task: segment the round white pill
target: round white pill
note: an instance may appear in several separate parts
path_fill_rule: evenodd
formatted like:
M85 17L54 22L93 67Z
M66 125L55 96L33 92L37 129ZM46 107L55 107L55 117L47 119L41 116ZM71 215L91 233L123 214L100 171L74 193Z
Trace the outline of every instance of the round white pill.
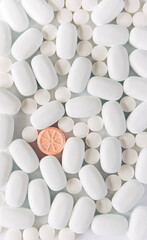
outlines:
M89 133L89 129L87 124L83 122L79 122L75 124L73 128L73 132L74 136L81 138L85 138L88 134Z
M89 15L87 11L82 9L78 9L80 10L75 11L73 15L73 20L76 25L82 25L87 24L87 23L89 20Z
M10 58L6 57L0 56L0 72L9 72L11 70L12 62Z
M133 25L136 27L146 27L147 25L147 15L146 15L142 12L138 12L134 14L133 17Z
M112 209L112 205L111 201L107 198L106 197L100 200L96 201L96 208L99 213L105 214L109 213Z
M57 11L61 10L64 6L64 0L48 0L49 5L50 5L53 10L53 11Z
M39 234L38 230L34 227L30 227L32 228L25 229L23 232L23 240L38 240L39 238Z
M55 94L55 99L60 102L63 103L67 102L71 97L71 93L69 89L65 87L60 87L56 89Z
M92 44L88 41L80 41L77 46L77 52L79 56L81 56L85 57L90 55L92 50Z
M71 0L66 0L65 4L67 9L68 9L73 12L78 11L76 10L80 9L81 5L81 0L73 0L75 1Z
M29 127L25 127L22 132L22 138L27 142L33 142L37 139L38 135L38 131L32 126L27 126Z
M39 230L40 239L43 240L53 240L55 236L55 230L47 224L46 225L42 225L40 229Z
M90 117L87 122L88 126L91 131L93 131L100 132L98 131L102 130L103 126L103 119L99 116L95 115L95 116Z
M42 105L43 105L47 104L50 100L50 94L47 90L43 89L39 89L38 92L37 90L34 96L34 98L37 103L37 104Z
M119 190L122 184L121 178L117 175L113 174L114 175L110 175L106 178L106 182L107 188L111 191L115 191Z
M95 62L92 67L92 72L95 76L99 76L102 77L106 75L107 71L107 65L103 62L102 62L98 61L100 62Z
M46 26L45 24L41 30L42 33L45 40L50 40L50 41L55 39L57 34L57 29L55 25L51 24L47 24Z
M21 110L26 114L32 114L37 108L37 104L35 100L31 98L27 98L23 100L21 106Z
M55 63L55 67L56 71L59 75L63 76L69 73L70 67L70 62L68 60L64 59L60 59Z
M61 229L59 232L59 235L58 236L59 240L75 240L75 233L70 230L72 229L68 228L63 228L65 229Z
M124 181L128 181L132 179L134 176L134 170L132 166L125 164L124 166L123 164L118 172L119 177Z
M97 45L99 46L95 46L92 50L92 53L91 54L93 59L97 61L102 61L106 59L107 57L107 50L104 46L100 45Z
M147 148L147 132L140 132L142 133L138 133L135 138L136 145L141 148Z
M93 11L93 10L97 5L97 0L89 0L91 1L87 0L82 0L82 8L86 10L87 11Z
M56 51L56 46L54 42L52 41L45 41L41 44L40 48L40 52L45 55L49 56L49 57L54 55Z
M126 149L131 148L135 145L135 138L133 134L129 133L124 133L123 135L119 137L120 142L122 147Z
M4 204L5 202L5 197L4 193L0 191L0 206Z
M20 230L16 229L8 229L5 235L5 240L21 240L22 235Z
M12 87L13 83L12 75L8 73L0 73L0 88L4 88L8 89L8 88Z
M90 148L86 150L85 153L85 157L84 157L86 162L89 164L94 164L98 162L100 158L100 155L97 149L91 148Z
M129 96L126 96L121 99L120 104L124 112L131 112L135 109L136 105L136 103L135 99Z
M58 121L58 128L62 130L63 132L67 133L72 131L74 124L74 120L73 122L72 118L66 116L62 118Z
M83 25L79 26L77 30L78 38L81 40L87 40L91 39L93 33L92 28L88 25Z
M86 143L88 147L93 148L98 148L100 146L102 139L100 134L96 132L92 132L88 134L86 138Z
M127 28L131 26L133 20L131 15L129 13L125 12L121 12L117 17L116 19L116 23L119 25L127 27Z
M66 186L66 188L69 193L74 195L79 193L81 191L82 187L81 181L77 178L72 178L68 180Z
M57 16L57 21L61 24L70 23L72 20L72 12L68 9L64 8L62 9L58 12L56 18Z
M132 165L136 163L138 159L138 152L137 154L136 150L132 149L126 149L128 150L124 150L122 156L123 162L129 165Z
M140 1L138 0L125 0L125 5L124 9L128 12L130 13L134 13L138 11L140 7Z

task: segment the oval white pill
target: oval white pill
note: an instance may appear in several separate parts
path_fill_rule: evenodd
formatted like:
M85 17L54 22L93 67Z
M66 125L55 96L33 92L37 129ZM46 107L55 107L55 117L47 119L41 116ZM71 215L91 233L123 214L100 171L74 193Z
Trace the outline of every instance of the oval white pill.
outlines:
M111 175L110 175L106 178L106 182L107 188L111 191L115 191L119 190L122 184L121 178L117 175L113 174Z
M55 236L55 231L52 227L47 224L43 225L42 225L39 230L39 234L41 239L44 240L49 240L47 239L53 240Z
M147 32L146 28L142 27L135 27L130 31L130 35L129 40L130 44L136 48L142 49L143 50L147 50L146 44L147 38Z
M87 25L83 24L85 25L80 25L77 30L78 38L81 40L89 40L92 36L92 28L88 25Z
M112 208L112 204L110 200L111 199L105 198L102 199L97 201L96 202L96 208L99 213L105 214L110 212Z
M124 166L123 164L118 172L118 174L123 181L128 181L134 177L134 170L132 166L125 164Z
M127 27L127 28L131 26L133 20L131 15L129 13L125 12L121 12L117 17L116 19L116 23L119 25L121 25Z
M84 155L85 161L89 164L94 164L98 162L100 157L100 155L98 151L99 150L97 150L93 148L90 148L86 150L85 153L85 157Z
M128 150L124 150L122 156L124 164L125 163L129 165L132 165L136 163L138 159L138 155L136 151L137 150L131 149L126 149Z
M3 73L9 72L11 70L12 62L10 58L1 56L0 59L0 72Z
M26 240L38 240L39 238L39 234L38 230L34 227L30 227L32 228L28 228L23 231L23 239Z
M42 105L43 105L47 104L50 100L50 94L47 90L43 89L39 89L38 92L37 90L34 96L34 98L37 103L37 104Z
M69 73L70 67L70 62L65 59L59 59L55 64L55 68L57 73L62 76L63 76Z
M12 158L8 153L4 152L0 152L0 187L1 187L7 183L9 176L12 170L13 162Z
M97 61L104 61L106 59L107 55L107 50L104 46L100 45L96 46L92 49L92 54L91 54L93 59Z
M135 176L137 180L145 184L147 184L146 168L147 163L146 162L147 152L147 148L145 148L141 150L139 155L138 160L136 164L135 172Z
M72 131L74 124L74 120L73 122L72 118L70 118L66 116L62 118L58 121L58 128L62 130L63 132L67 133L71 131Z
M125 133L121 136L119 138L120 142L122 147L127 149L128 148L132 148L135 144L135 139L133 134L127 132Z
M21 105L21 109L24 113L29 115L33 113L35 110L36 112L37 107L37 104L35 100L31 98L27 98L23 100Z
M62 103L64 103L68 101L71 97L71 93L69 89L65 87L61 87L57 88L55 92L55 96L56 100Z
M88 41L80 41L77 46L77 51L78 55L82 57L86 57L90 55L92 51L92 44Z
M127 96L126 96L122 98L121 97L120 104L124 112L131 112L135 109L136 105L136 102L134 98ZM124 85L125 87L125 84Z
M129 57L130 63L131 66L134 71L140 76L144 78L147 78L147 71L146 66L147 56L147 52L143 50L139 49L135 49L130 55Z
M75 11L73 15L73 22L77 25L82 25L87 24L87 23L89 20L89 16L88 12L83 9L78 9L80 10Z
M147 132L140 132L142 133L138 133L135 138L136 145L141 148L147 148Z
M50 40L50 41L55 39L56 38L57 30L56 26L52 24L46 24L48 25L44 25L41 30L42 33L45 40Z
M73 133L75 137L84 138L88 135L89 131L88 125L86 123L82 122L79 122L75 124L73 128Z
M13 81L12 76L8 73L0 73L0 88L4 88L8 89L8 88L12 87L13 83Z
M72 13L69 9L65 8L64 8L59 11L57 13L56 18L57 16L57 21L61 24L70 23L72 20Z
M13 229L8 229L5 235L5 240L10 240L14 239L17 240L21 240L22 239L22 235L20 230L16 229L11 228Z
M0 56L7 56L10 52L11 45L12 43L12 39L11 32L9 26L6 22L2 21L0 21L0 37L1 35L0 42Z
M103 119L99 116L95 115L97 116L93 116L88 119L87 123L90 130L93 131L100 132L98 131L102 130L103 126Z
M79 193L82 189L82 185L79 179L77 178L70 178L67 182L66 189L69 193L74 195Z
M7 147L8 147L12 140L14 132L14 121L12 117L8 115L0 114L0 134L1 132L0 141L0 150L5 149Z
M100 134L96 132L92 132L88 134L85 141L86 141L87 146L93 148L98 148L101 144L102 138Z
M75 240L75 233L70 230L70 228L63 228L65 229L61 229L58 235L59 240L70 240L68 239L72 240Z
M102 77L106 75L107 71L107 67L106 63L99 61L100 62L95 62L92 67L92 71L93 75Z
M54 55L56 51L56 46L54 42L52 41L45 41L41 44L40 49L41 54L47 55L49 57Z

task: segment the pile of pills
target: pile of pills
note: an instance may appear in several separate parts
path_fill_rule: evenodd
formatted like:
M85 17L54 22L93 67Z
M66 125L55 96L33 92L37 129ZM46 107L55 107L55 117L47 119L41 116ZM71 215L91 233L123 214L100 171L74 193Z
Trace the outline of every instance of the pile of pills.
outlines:
M51 240L55 239L64 240L75 240L78 234L84 234L89 228L101 238L119 238L119 236L127 236L129 240L147 240L147 204L138 206L146 191L147 177L147 62L147 2L138 0L0 0L0 7L0 73L0 232L5 240ZM18 120L22 122L22 129L18 125Z

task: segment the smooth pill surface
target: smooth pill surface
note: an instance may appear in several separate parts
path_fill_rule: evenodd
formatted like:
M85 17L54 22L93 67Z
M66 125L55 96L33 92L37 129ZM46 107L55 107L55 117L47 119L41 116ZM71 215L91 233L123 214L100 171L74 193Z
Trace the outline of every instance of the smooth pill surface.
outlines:
M88 12L83 9L78 9L80 10L75 11L73 15L73 20L76 25L82 25L87 24L87 23L89 20L89 16Z
M17 240L21 240L22 236L21 231L18 229L12 229L14 228L10 229L12 228L8 229L5 235L5 240L10 240L14 239Z
M121 12L117 17L116 19L116 23L119 25L121 25L127 27L127 28L131 26L133 19L132 21L132 17L129 13L125 12Z
M138 155L136 151L137 150L131 149L126 149L128 150L124 150L122 156L123 162L129 165L132 165L136 163L138 159Z
M8 153L4 152L0 152L0 187L1 187L7 183L9 177L12 170L13 163L12 158Z
M141 148L147 148L147 132L140 132L142 133L138 133L135 138L136 145Z
M135 139L133 134L127 132L125 133L121 136L119 138L120 142L122 147L126 149L131 148L135 145Z
M24 113L29 115L36 111L37 109L37 104L35 100L31 98L27 98L23 100L21 105L21 109Z
M9 26L6 22L2 21L0 21L0 33L1 37L0 42L0 55L3 56L7 56L10 52L11 45L12 43L12 39L11 32Z
M120 104L124 112L131 112L135 109L136 105L136 103L135 99L129 96L126 96L122 98L121 97Z
M55 92L55 96L56 100L62 103L64 103L68 101L71 97L71 93L69 89L69 88L64 87L60 87L58 88L57 88Z
M95 8L97 4L97 0L91 0L89 3L89 0L82 0L81 5L82 3L82 8L86 10L86 11L90 11L90 12Z
M98 148L101 144L102 138L100 134L96 132L92 132L88 134L85 141L86 141L87 146L93 148Z
M38 240L39 239L39 235L38 230L34 227L30 227L32 228L28 228L23 231L23 239L26 240Z
M112 174L114 175L110 175L106 178L106 182L107 188L111 191L115 191L119 190L122 184L122 182L119 176L117 175Z
M58 128L62 130L63 132L68 133L68 132L72 131L72 130L74 126L74 120L73 122L72 118L66 116L62 118L58 121Z
M99 213L105 214L110 212L112 208L112 204L110 200L107 198L103 198L103 199L96 201L96 208Z
M88 135L89 131L88 125L86 123L82 122L79 122L75 124L73 128L73 133L75 137L84 138Z
M50 5L54 12L55 10L55 12L58 11L64 7L64 0L48 0L49 5Z
M70 62L68 60L64 59L59 59L55 64L55 68L58 74L62 76L63 76L69 73L70 67Z
M129 57L130 63L131 66L134 71L140 76L144 78L147 78L146 62L147 60L147 52L143 50L139 49L135 49L130 55Z
M52 227L47 224L43 225L42 225L39 230L39 235L42 240L49 240L47 239L53 240L55 236L55 231Z
M142 12L138 12L134 14L133 17L133 25L136 27L146 27L147 25L147 16Z
M67 182L66 189L69 193L74 195L79 193L82 189L82 185L79 179L77 178L70 178Z
M57 30L56 26L52 24L46 24L48 25L44 25L41 30L42 33L45 40L50 40L50 41L55 39L56 38Z
M147 148L143 148L140 152L137 163L136 162L135 175L136 179L141 182L145 184L147 184L147 177L145 171L147 163L146 164L147 149Z
M118 172L118 174L123 181L128 181L134 177L134 170L132 166L128 165L125 164L124 166L123 164Z
M77 10L81 7L81 1L79 0L75 0L74 2L71 0L66 0L66 8L72 11L73 12Z
M48 56L49 57L53 56L55 54L56 50L56 46L54 42L52 41L45 41L41 44L40 48L40 52L43 54Z
M135 0L125 0L125 4L124 9L128 12L133 14L134 13L138 11L140 7L140 1L138 0L133 1Z
M11 86L12 88L13 82L13 80L11 74L7 73L0 73L0 88L4 88L9 89Z
M146 28L142 27L135 27L130 31L130 35L129 40L130 44L136 48L142 49L143 50L147 50L146 43L145 45L147 38L147 32Z
M10 58L1 56L0 59L0 72L3 73L9 72L11 70L12 62Z
M107 50L104 46L100 45L97 45L99 46L95 46L92 50L92 53L91 54L93 59L97 61L104 61L106 59L107 55Z
M93 131L100 132L98 131L102 130L103 126L103 120L100 116L94 115L96 116L92 116L88 119L87 123L90 130Z
M92 36L92 29L89 25L83 24L85 25L80 25L77 30L78 38L81 40L89 40Z
M75 240L75 233L70 230L70 228L63 228L65 229L61 229L58 235L59 240L70 240L68 239L72 240Z
M57 16L55 17L57 17L57 21L61 24L70 23L72 20L72 13L69 9L65 8L61 9L61 10L57 12Z
M5 194L4 193L0 191L0 206L2 206L5 202Z
M8 115L0 114L0 134L1 132L0 141L0 150L2 150L9 146L9 145L11 142L13 138L14 130L14 121L12 117Z
M34 96L34 98L37 103L37 104L42 105L43 105L47 104L50 100L50 94L47 90L43 89L39 89L38 92L37 90Z
M107 71L107 66L104 62L98 61L100 62L95 62L92 67L92 71L93 75L102 77L106 75Z
M98 162L100 158L100 155L97 149L91 148L87 149L85 152L85 156L84 157L85 161L89 164L94 164Z
M82 57L86 57L90 55L92 50L92 44L88 41L80 41L77 46L77 51L78 55Z

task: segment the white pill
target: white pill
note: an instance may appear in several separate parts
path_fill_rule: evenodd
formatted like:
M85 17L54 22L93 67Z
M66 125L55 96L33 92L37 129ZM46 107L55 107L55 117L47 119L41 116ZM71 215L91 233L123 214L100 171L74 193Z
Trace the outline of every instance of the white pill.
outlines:
M99 97L106 100L116 100L120 99L123 93L123 88L121 84L116 81L109 78L103 77L93 77L89 80L87 88L88 93L96 97Z
M91 74L92 66L92 64L90 60L84 57L77 57L75 61L73 63L69 72L67 80L67 86L69 89L71 91L75 93L81 93L86 87Z
M1 35L0 42L0 56L7 56L10 52L11 45L12 43L12 39L11 32L9 26L6 22L2 21L0 21L0 37Z
M34 179L29 183L28 190L28 197L29 205L31 209L34 214L34 215L39 216L43 216L48 214L50 209L50 193L48 188L44 180L42 179Z
M48 218L48 222L50 226L58 230L66 227L70 218L72 212L74 201L73 202L73 198L70 194L63 192L61 192L57 194L52 203ZM60 215L59 213L60 211Z
M89 0L82 0L81 5L82 3L82 8L86 10L87 11L93 11L93 10L97 5L97 0L91 0L89 3Z
M92 51L92 44L88 41L80 41L77 46L77 51L78 55L82 57L86 57L90 55Z
M39 164L39 160L35 152L32 148L28 143L21 139L17 139L12 142L9 147L9 151L12 157L15 162L19 167L21 169L25 172L27 173L31 173L35 171L38 168Z
M97 61L104 61L106 59L107 55L107 50L104 46L100 45L97 45L99 46L95 46L92 50L92 53L91 54L93 59Z
M1 114L0 115L0 134L1 132L0 139L0 150L4 149L9 146L9 145L11 142L13 138L14 130L14 121L12 117L12 116Z
M97 116L92 116L88 119L87 123L90 130L96 132L100 132L98 131L102 130L103 126L103 119L99 116L95 115Z
M141 150L139 155L138 160L136 164L135 172L135 176L137 180L145 184L147 184L147 180L146 169L147 164L146 160L147 156L147 148L145 148Z
M136 27L146 27L147 25L147 16L142 12L138 12L134 14L133 17L133 25Z
M70 67L70 62L65 59L59 59L55 64L55 68L57 73L62 76L63 76L69 73Z
M8 229L5 235L5 240L13 240L13 239L17 240L21 240L22 239L22 235L20 230L18 229Z
M68 239L72 240L75 240L75 233L70 230L70 228L63 228L65 229L61 229L59 232L59 235L58 236L59 240L70 240Z
M60 102L63 103L67 102L71 97L71 93L69 89L65 87L60 87L56 89L55 94L55 99Z
M125 0L125 5L124 9L128 12L130 13L134 13L138 11L140 7L140 1L138 0L133 1L135 0Z
M123 162L129 165L132 165L136 163L138 159L138 155L136 151L137 150L131 149L126 149L128 150L124 150L122 156Z
M98 148L101 144L102 138L100 134L96 132L92 132L88 134L85 141L86 141L87 146L93 148Z
M34 96L34 98L37 103L37 104L42 105L43 105L47 104L50 100L50 94L47 90L43 89L39 89L38 92L37 90Z
M66 189L69 193L74 195L80 193L80 192L82 189L82 185L79 179L77 178L70 178L67 182Z
M59 58L68 59L72 59L74 57L77 46L77 31L76 26L70 23L64 23L66 24L61 24L58 29L57 33L56 42L56 49L57 55ZM66 39L65 37L66 35Z
M0 152L0 187L1 187L7 183L9 176L12 170L13 163L12 158L8 153L4 152Z
M21 105L21 109L24 113L29 115L36 111L37 107L37 104L35 100L31 98L27 98L23 100Z
M52 101L42 106L35 111L32 115L30 119L31 123L36 129L40 130L48 127L54 124L55 123L64 115L65 111L63 106L60 102L56 101ZM49 113L51 114L48 114Z
M73 0L75 1L70 0L66 0L65 4L67 9L68 9L73 12L77 10L81 7L81 0Z
M54 12L55 10L55 12L58 11L64 7L64 0L48 0L49 5L50 5Z
M79 177L81 181L83 187L87 193L91 198L95 200L99 200L105 197L107 193L107 187L102 176L96 167L92 165L85 165L84 168L83 166L79 172ZM96 190L99 189L99 191Z
M52 156L47 156L43 158L42 159L40 163L40 167L41 173L45 181L51 190L56 191L58 191L62 189L66 186L67 180L66 181L66 176L61 165L59 161L56 157Z
M140 132L142 133L138 133L135 138L136 145L141 148L147 148L147 132Z
M147 3L145 2L142 8L142 10L147 16Z
M92 28L88 25L80 25L78 28L77 32L78 36L79 39L82 40L87 40L91 39L92 35Z
M5 196L4 193L0 191L0 206L2 206L5 203ZM0 229L1 230L1 229ZM1 231L0 232L1 232Z
M131 66L134 71L140 76L144 78L147 78L147 71L146 67L147 55L147 51L146 51L139 49L135 49L130 55L129 57L130 63Z
M9 89L11 86L12 88L13 82L12 76L8 73L0 73L0 88L4 88Z
M57 34L57 29L55 25L51 24L46 24L48 25L44 25L41 30L43 37L45 40L49 40L50 41L55 39Z
M49 58L45 55L41 54L34 56L31 62L32 67L36 78L41 87L47 90L48 90L52 89L56 87L58 83L58 77L53 64Z
M78 9L80 10L75 11L73 15L73 22L77 25L82 25L87 24L87 23L89 20L89 15L87 11L83 9Z
M128 148L132 148L135 144L135 139L133 134L127 132L125 133L121 136L119 138L120 142L122 147L126 149Z
M47 55L49 57L54 55L56 51L56 46L54 42L52 41L45 41L41 44L40 49L41 54Z
M62 118L58 121L58 128L62 130L63 132L67 133L72 131L74 124L74 120L73 122L72 118L66 116Z
M10 58L1 56L0 59L0 72L2 73L6 73L10 71L11 70L12 62Z
M110 191L115 191L119 190L122 184L122 182L119 176L114 174L113 175L109 175L106 179L106 183L107 187Z
M117 17L116 19L116 23L119 25L121 25L127 27L127 28L131 26L133 20L131 15L129 13L125 12L121 12Z
M102 199L97 201L96 202L96 208L98 212L104 214L109 213L112 209L112 204L110 200L111 199L105 198Z
M2 14L4 18L6 21L14 31L18 32L22 32L28 28L29 24L29 20L22 6L21 7L21 3L15 0L3 0L1 3L1 8Z
M104 62L98 61L100 62L95 62L92 67L92 71L93 75L102 77L106 75L107 71L107 66Z
M147 38L147 31L145 27L134 27L130 32L130 36L129 40L130 44L134 46L136 48L142 49L143 50L147 50L146 44Z
M20 109L21 103L19 99L13 94L7 90L1 88L0 91L0 100L1 98L0 105L0 114L8 114L13 115L17 113ZM5 104L2 103L5 102Z
M120 104L124 112L131 112L135 109L136 105L136 103L135 99L129 96L126 96L122 98L121 97Z
M84 157L85 161L89 164L94 164L98 162L100 158L100 154L99 154L98 150L97 150L93 148L90 148L85 151L85 156Z
M75 205L69 222L69 226L72 231L79 234L83 233L87 231L91 223L95 213L95 202L93 200L86 196L80 198L79 199ZM88 212L87 210L88 208Z
M32 228L28 228L23 231L23 239L26 240L38 240L39 238L39 234L38 230L34 227L30 227Z
M101 25L103 25L109 23L115 19L122 10L124 7L124 1L122 0L104 0L100 2L94 9L91 16L93 23L98 26ZM107 11L108 9L109 9L108 13ZM107 12L107 14L105 13Z
M72 13L69 9L65 8L64 8L59 11L57 13L56 18L57 16L57 21L61 24L70 23L72 20Z
M53 240L55 236L55 231L52 227L47 224L43 225L42 225L39 230L39 233L41 240Z
M27 14L36 22L41 25L44 25L49 23L53 20L54 14L54 13L52 9L49 5L45 0L22 0L21 3Z
M93 232L99 236L106 237L110 237L108 236L114 237L116 236L117 238L121 235L125 234L127 231L128 227L128 223L127 219L123 216L116 214L103 214L101 215L96 215L93 220L92 223L91 227Z
M73 174L78 173L80 169L82 166L84 157L85 147L83 140L79 139L81 138L74 137L70 137L66 142L64 148L62 156L62 166L65 172L68 173Z
M118 172L119 177L124 181L128 181L132 179L134 176L134 170L132 166L125 164L124 166L123 164Z
M43 37L41 33L38 29L34 28L29 28L29 29L22 33L16 40L13 44L11 49L11 53L14 58L20 61L20 60L24 60L30 57L37 51L41 44L43 40Z
M65 106L67 115L70 117L75 118L87 118L93 115L94 115L98 114L101 110L101 102L99 98L98 97L86 96L79 96L81 97L76 97L71 99L67 102ZM85 108L83 108L83 106L88 106Z
M121 188L115 193L112 199L112 204L115 210L116 210L121 213L125 213L131 210L139 201L142 197L144 193L144 186L139 182L135 179L132 179L123 184ZM130 200L128 201L124 201L127 197Z
M75 137L84 138L88 135L89 131L88 125L86 123L82 122L79 122L75 124L73 128L73 133Z
M115 45L125 45L127 42L129 37L129 33L126 27L113 24L108 24L100 26L99 26L94 29L93 34L93 39L94 43L102 45L107 47L111 47Z

